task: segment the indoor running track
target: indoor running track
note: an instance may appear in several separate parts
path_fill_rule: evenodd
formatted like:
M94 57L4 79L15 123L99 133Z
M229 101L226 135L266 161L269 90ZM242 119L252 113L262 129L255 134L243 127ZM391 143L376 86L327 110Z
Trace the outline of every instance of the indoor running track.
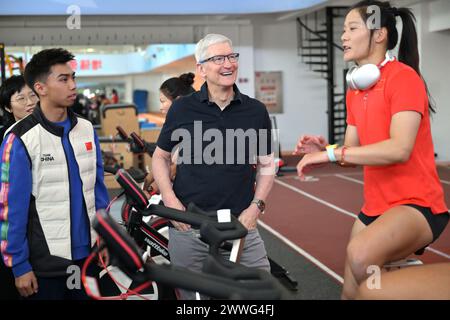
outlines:
M266 213L260 219L260 226L297 252L339 283L343 282L344 267L346 247L352 226L363 201L363 174L361 168L342 168L332 165L309 172L309 181L300 182L295 173L289 173L277 178L267 201ZM437 241L427 248L424 254L418 258L425 263L450 262L450 227L447 227ZM438 167L438 171L444 190L447 205L450 205L450 167ZM297 279L301 285L301 279Z

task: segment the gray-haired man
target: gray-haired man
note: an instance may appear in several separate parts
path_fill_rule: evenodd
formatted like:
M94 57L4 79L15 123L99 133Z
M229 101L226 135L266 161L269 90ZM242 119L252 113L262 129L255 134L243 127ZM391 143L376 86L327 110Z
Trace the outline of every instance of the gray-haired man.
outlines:
M204 210L230 209L232 214L239 217L240 222L249 230L239 262L247 266L270 270L270 266L264 244L256 228L258 216L265 210L265 201L273 183L275 171L271 147L270 120L265 106L260 102L241 93L235 84L237 76L239 54L234 52L230 39L222 35L209 34L198 42L196 49L197 73L206 80L200 91L174 101L161 132L153 158L153 173L166 206L183 210L191 201ZM172 264L189 268L200 273L208 248L197 236L198 231L183 223L172 221L175 228L171 228L169 250ZM178 144L180 152L177 163L177 173L173 186L170 179L170 169L171 153ZM193 299L195 294L181 290L181 299Z

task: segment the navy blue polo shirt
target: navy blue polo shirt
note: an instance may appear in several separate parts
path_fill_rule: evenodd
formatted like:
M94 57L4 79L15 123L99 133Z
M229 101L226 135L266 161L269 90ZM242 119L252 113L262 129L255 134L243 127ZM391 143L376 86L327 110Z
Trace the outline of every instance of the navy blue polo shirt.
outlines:
M177 171L173 187L175 194L186 207L191 201L204 210L230 209L232 213L237 216L250 205L254 195L256 172L256 157L271 154L271 124L267 110L264 104L239 92L238 87L234 85L234 98L225 109L221 110L217 104L209 101L207 84L205 83L198 92L175 100L169 110L157 143L158 147L168 152L172 152L177 145L179 152L177 164Z

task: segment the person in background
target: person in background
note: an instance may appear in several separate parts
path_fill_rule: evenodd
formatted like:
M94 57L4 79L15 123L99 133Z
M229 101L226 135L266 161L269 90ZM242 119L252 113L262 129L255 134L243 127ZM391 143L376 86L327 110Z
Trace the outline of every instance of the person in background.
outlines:
M114 104L120 103L119 102L119 97L117 92L116 89L112 89L111 103Z
M192 86L194 79L195 75L189 72L181 75L178 77L173 77L164 81L160 87L159 98L160 96L160 109L161 113L166 114L170 108L174 100L178 99L179 97L188 95L196 91Z
M22 119L32 113L38 100L37 95L26 85L24 77L21 75L16 75L7 79L0 87L0 107L3 111L4 115L3 119L4 121L3 126L0 130L0 142L2 142L5 132L16 122ZM6 267L3 261L0 261L0 300L15 300L19 298L19 295L14 282L14 276L10 268ZM0 215L4 214L4 207L0 214Z
M186 96L196 91L192 86L195 76L192 72L182 74L178 77L173 77L166 80L161 84L160 89L160 110L162 114L167 114L167 113L175 100L183 96ZM146 177L144 184L144 191L152 194L159 193L159 189L157 185L154 181L154 178L152 172L149 172ZM172 180L174 179L176 172L176 159L172 158L171 171L170 175Z
M77 94L77 96L73 106L71 107L72 111L81 116L85 118L88 118L88 107L86 104L86 103L88 99L81 93L79 94Z
M7 129L16 122L22 119L32 113L38 100L37 95L26 85L24 77L21 75L16 75L7 79L0 88L0 107L3 112L3 126L0 130L0 142L1 142Z
M111 104L111 100L107 98L106 94L103 93L99 95L99 103L100 109L101 111L101 107L106 105Z

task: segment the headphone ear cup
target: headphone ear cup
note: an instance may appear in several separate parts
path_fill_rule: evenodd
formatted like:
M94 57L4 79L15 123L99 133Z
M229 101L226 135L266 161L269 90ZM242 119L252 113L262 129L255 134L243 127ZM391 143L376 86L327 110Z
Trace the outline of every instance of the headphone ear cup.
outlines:
M353 65L348 71L346 75L346 79L347 87L352 90L356 90L358 89L356 86L356 85L353 80L354 73L357 71L358 67L359 66Z
M352 71L348 78L348 73L347 76L347 82L350 88L354 90L366 90L370 88L378 82L381 73L377 65L371 64L366 64L353 70L349 70L349 72Z

